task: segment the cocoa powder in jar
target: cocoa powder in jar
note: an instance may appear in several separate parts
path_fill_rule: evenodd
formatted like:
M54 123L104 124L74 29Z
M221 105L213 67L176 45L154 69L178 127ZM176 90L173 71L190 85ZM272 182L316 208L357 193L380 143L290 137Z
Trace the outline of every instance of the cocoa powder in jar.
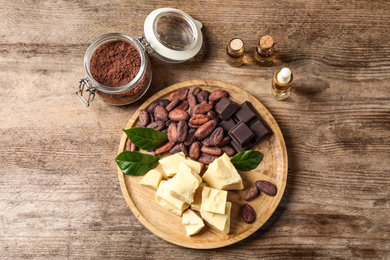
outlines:
M122 40L115 40L103 44L96 49L92 55L90 61L90 72L93 78L99 83L107 87L112 87L112 88L124 86L133 80L139 72L141 68L141 56L136 46L130 42ZM128 91L117 93L108 93L97 90L97 94L106 102L115 105L125 105L133 102L140 98L147 89L151 80L151 68L149 62L146 62L146 71L144 76L138 84L134 86L129 86Z

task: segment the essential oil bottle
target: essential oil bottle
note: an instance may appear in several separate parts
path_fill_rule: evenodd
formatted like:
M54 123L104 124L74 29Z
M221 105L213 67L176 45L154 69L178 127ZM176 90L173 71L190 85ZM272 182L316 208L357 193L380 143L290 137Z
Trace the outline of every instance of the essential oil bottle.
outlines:
M254 53L254 57L257 64L261 66L269 66L272 64L275 54L274 41L272 37L268 35L261 37L256 46Z
M293 83L293 74L289 68L284 68L277 70L274 76L271 88L271 97L272 97L277 100L283 100L287 98L289 96L292 83Z
M245 53L244 43L241 39L237 38L232 38L229 42L226 48L226 56L227 62L230 66L237 67L242 65Z

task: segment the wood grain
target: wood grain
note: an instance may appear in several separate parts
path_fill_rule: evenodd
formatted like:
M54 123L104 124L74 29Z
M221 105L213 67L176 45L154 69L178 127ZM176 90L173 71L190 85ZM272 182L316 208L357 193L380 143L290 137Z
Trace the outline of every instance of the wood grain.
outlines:
M244 185L244 191L229 191L228 201L232 202L232 209L229 235L225 234L212 227L208 226L195 236L187 237L184 231L184 227L181 223L181 217L168 212L155 202L155 189L147 189L138 183L144 177L126 176L118 167L118 176L122 192L131 210L146 228L165 240L184 247L199 249L212 249L227 246L238 242L256 232L271 216L277 207L283 195L287 180L287 152L282 134L276 121L265 107L257 100L245 91L227 83L214 80L192 80L170 86L157 93L144 102L131 117L125 129L137 126L139 122L138 117L141 109L147 109L150 104L156 100L169 98L169 94L176 90L185 88L189 89L195 86L211 92L220 88L228 91L230 99L240 104L247 100L253 105L261 117L273 132L273 136L251 149L263 152L264 157L260 165L254 170L246 172L240 172ZM266 180L276 185L278 193L273 197L264 195L248 203L254 208L257 218L253 224L249 225L242 220L241 207L246 203L243 198L248 188L254 187L254 183L259 180ZM118 149L118 153L124 152L127 135L123 134ZM157 168L162 171L161 165ZM161 219L165 220L161 224Z
M26 1L2 1L0 12L0 258L15 259L238 259L390 259L390 179L389 175L390 141L390 43L388 39L390 24L390 3L382 0L340 1L299 0L281 1L228 0L192 1L142 1L128 0L98 1L92 0ZM185 249L162 240L146 229L130 211L121 193L114 160L122 133L128 119L145 100L165 87L181 82L200 78L213 79L229 83L245 90L263 103L276 119L284 136L288 154L288 178L284 196L272 217L256 232L241 242L221 249L207 250ZM86 110L74 95L80 78L84 77L83 58L88 45L99 36L112 32L120 32L135 37L142 35L144 18L154 9L167 6L181 9L203 23L204 47L195 58L183 64L166 64L153 57L153 82L146 96L135 104L121 108L109 106L97 99ZM270 99L269 88L274 72L284 65L292 69L296 81L291 96L282 103ZM267 69L259 67L253 63L252 52L258 37L265 34L272 35L277 43L275 64ZM225 63L224 49L229 39L236 36L243 38L247 49L244 66L237 68L230 67Z

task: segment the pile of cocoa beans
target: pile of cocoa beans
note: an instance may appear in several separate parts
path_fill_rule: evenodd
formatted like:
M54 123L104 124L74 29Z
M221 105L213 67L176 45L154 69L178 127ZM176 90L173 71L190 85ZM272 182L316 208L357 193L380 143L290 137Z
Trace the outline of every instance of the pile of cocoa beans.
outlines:
M148 151L152 154L158 155L167 152L174 154L182 151L187 156L204 164L209 164L225 152L228 156L232 156L236 153L229 144L231 140L229 136L222 128L218 126L220 119L214 110L215 104L223 98L228 98L229 94L224 90L219 89L212 92L213 93L196 86L190 89L185 88L175 91L170 94L170 99L157 100L151 103L147 109L141 109L139 116L139 126L150 128L166 133L169 141L154 151ZM130 150L134 151L137 148L128 140L126 144L126 150Z

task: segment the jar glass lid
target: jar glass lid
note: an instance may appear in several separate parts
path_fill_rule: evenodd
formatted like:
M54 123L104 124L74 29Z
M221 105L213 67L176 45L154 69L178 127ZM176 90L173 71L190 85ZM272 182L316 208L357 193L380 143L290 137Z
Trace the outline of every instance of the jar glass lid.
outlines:
M183 62L191 58L197 54L202 46L203 38L200 30L202 26L200 22L195 20L187 14L179 10L171 8L162 8L156 10L149 14L145 21L144 28L144 35L146 40L150 45L150 46L163 60L171 62Z

